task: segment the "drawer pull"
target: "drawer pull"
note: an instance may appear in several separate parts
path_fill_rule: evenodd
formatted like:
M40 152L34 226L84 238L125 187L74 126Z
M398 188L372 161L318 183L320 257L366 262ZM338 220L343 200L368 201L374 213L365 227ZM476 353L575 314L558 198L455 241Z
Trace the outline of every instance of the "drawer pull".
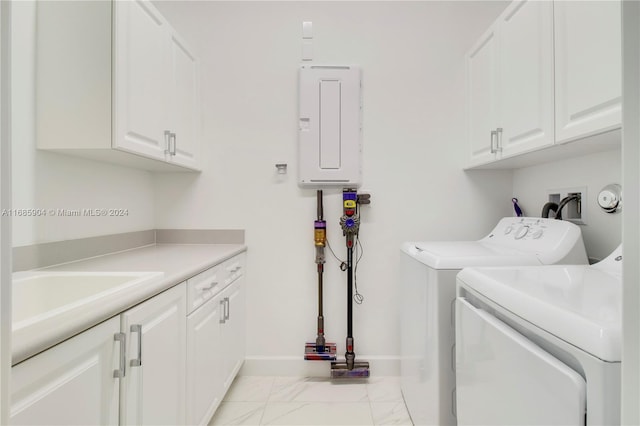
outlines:
M218 283L217 281L210 283L207 285L202 285L197 288L201 291L207 291L212 290L216 285L217 287Z

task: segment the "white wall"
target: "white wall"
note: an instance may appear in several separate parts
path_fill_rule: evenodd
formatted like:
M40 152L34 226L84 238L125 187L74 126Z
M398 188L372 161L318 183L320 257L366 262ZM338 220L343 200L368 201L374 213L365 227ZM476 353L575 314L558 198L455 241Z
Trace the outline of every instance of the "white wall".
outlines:
M500 217L511 214L511 172L481 171L469 173L462 172L466 151L464 136L464 53L506 5L501 2L163 2L156 3L175 28L196 48L202 58L204 116L204 170L201 175L161 175L157 176L156 222L159 228L188 227L245 228L249 254L248 279L248 356L302 359L304 341L315 339L316 313L316 271L314 262L313 225L316 211L314 190L297 188L296 180L297 68L301 60L301 24L305 19L313 22L315 62L357 64L363 67L364 187L372 193L372 205L362 209L361 239L365 253L358 267L358 285L366 301L355 309L356 352L360 355L392 358L398 355L397 278L400 242L407 240L474 239L482 237ZM333 259L327 260L325 307L327 337L337 342L339 351L344 353L346 280ZM325 191L325 217L328 222L330 243L339 256L345 258L344 240L337 226L341 211L339 190ZM288 162L289 173L279 180L274 163Z
M547 190L554 189L587 187L587 198L582 200L582 207L586 214L587 224L581 227L588 256L593 259L602 259L612 252L621 242L622 214L609 214L603 211L597 204L597 196L601 189L608 184L614 183L622 184L622 175L621 171L622 159L620 150L613 150L540 165L514 170L513 177L513 193L526 214L532 216L540 216L543 205L548 201ZM623 206L624 202L624 187L623 189Z
M13 246L17 246L148 229L154 228L154 191L153 177L151 173L36 150L35 127L35 34L36 12L35 1L26 0L13 3L12 18L12 91L12 118L13 209L47 209L127 208L130 214L125 217L45 217L37 218L15 217L13 223Z

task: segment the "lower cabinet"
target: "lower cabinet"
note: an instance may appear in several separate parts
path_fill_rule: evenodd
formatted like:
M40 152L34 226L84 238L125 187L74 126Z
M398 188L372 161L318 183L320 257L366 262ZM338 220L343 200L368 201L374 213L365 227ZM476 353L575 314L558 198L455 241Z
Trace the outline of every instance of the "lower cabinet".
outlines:
M10 421L11 425L118 425L120 379L114 377L114 371L119 369L119 355L121 343L113 338L120 333L120 317L114 317L72 338L13 367L11 373L11 398Z
M116 316L12 367L10 425L207 425L243 363L245 356L246 316L244 265L244 253L235 257L145 301Z
M13 367L11 381L12 389L10 423L14 425L52 425L185 424L185 394L184 390L186 326L186 284L182 283L122 313Z
M217 293L210 293L210 298L187 316L187 425L205 425L209 422L237 374L245 358L246 316L245 288L243 271L243 255L239 255L226 262L216 275L211 274L211 286L206 288L214 288L213 280L224 281L227 286ZM203 288L203 283L194 276L194 287ZM207 271L200 275L207 275Z
M218 359L223 347L221 337L221 323L224 319L224 301L221 295L211 299L198 309L187 317L187 423L191 425L206 424L213 415L221 400L223 391L222 382L222 364Z
M223 292L223 297L226 302L226 306L227 310L224 323L221 324L221 338L224 349L221 353L222 357L223 375L223 389L225 393L228 390L244 361L245 356L246 320L246 309L244 281L244 276L239 278Z
M185 423L186 323L186 287L184 283L158 295L151 299L130 309L121 315L121 329L126 335L127 344L126 371L120 387L120 425L179 425Z

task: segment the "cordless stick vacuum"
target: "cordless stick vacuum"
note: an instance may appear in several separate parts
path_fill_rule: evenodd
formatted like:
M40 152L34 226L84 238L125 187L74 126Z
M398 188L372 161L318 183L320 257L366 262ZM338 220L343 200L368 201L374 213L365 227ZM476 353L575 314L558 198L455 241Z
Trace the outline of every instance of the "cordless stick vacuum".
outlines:
M323 219L322 190L317 190L317 219L314 223L314 238L316 250L316 259L318 278L318 307L317 330L316 342L307 342L305 346L305 360L327 360L331 361L336 360L337 347L335 343L326 343L324 335L323 298L323 275L325 259L324 250L326 243L326 223Z
M341 227L346 238L347 254L347 332L346 343L345 362L332 361L331 366L331 378L347 378L370 377L369 362L355 360L353 329L353 253L359 229L359 216L357 212L358 196L355 189L343 189L343 215L340 220ZM370 202L367 195L366 203Z

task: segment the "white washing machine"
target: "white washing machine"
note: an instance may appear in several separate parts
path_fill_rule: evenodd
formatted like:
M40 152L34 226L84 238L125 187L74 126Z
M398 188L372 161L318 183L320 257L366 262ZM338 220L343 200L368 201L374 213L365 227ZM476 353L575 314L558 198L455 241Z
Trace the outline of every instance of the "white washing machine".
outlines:
M456 302L456 368L458 425L620 425L620 386L622 318L622 275L621 248L614 253L596 265L527 267L521 268L472 268L463 270L458 276L458 296Z
M402 244L400 293L401 349L401 389L414 425L456 425L454 409L455 365L454 338L454 303L456 295L456 275L463 267L476 266L570 264L587 264L587 259L580 228L573 223L552 219L509 217L501 220L487 236L477 241L411 242Z

